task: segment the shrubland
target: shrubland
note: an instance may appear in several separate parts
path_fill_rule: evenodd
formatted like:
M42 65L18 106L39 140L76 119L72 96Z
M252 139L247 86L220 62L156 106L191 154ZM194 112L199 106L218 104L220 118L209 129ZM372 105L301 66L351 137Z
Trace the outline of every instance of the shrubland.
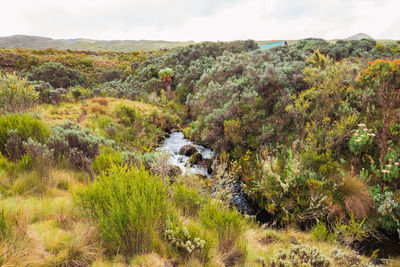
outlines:
M220 266L373 266L373 259L386 257L385 251L363 249L366 243L378 244L387 237L397 240L400 227L399 178L400 168L399 125L400 49L397 43L383 45L370 40L328 42L318 39L305 39L289 45L261 51L254 41L206 42L165 51L121 53L53 50L0 50L0 132L0 266ZM206 179L171 171L167 156L154 150L174 130L180 130L189 138L214 150L211 177ZM239 185L252 207L253 213L238 212L232 202L232 184ZM396 266L396 259L384 259L383 263Z

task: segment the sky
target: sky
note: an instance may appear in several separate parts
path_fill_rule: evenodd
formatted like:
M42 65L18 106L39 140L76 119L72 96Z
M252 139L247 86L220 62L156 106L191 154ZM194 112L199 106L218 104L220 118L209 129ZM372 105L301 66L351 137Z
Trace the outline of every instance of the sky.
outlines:
M400 39L400 0L394 0L204 0L171 0L167 1L159 0L45 0L1 0L0 36L5 36L21 34L48 37L57 39L82 38L105 40L127 40L212 41L226 41L242 39L267 40L289 40L313 37L328 39L345 38L358 33L365 33L376 39Z

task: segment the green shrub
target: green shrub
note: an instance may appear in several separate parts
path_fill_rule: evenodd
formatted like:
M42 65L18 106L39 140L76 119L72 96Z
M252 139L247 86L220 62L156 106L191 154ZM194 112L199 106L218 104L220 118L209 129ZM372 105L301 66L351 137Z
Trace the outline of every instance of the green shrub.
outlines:
M42 81L31 81L30 83L35 89L39 94L39 101L40 103L53 104L60 104L63 99L63 98L67 92L67 89L63 88L53 88L49 83Z
M43 179L50 175L49 174L52 163L53 156L52 151L50 151L46 145L40 143L35 141L31 138L29 138L28 141L23 143L23 147L26 153L32 160L35 169Z
M123 153L119 151L116 151L111 148L107 147L103 147L101 152L100 153L93 161L93 169L96 174L99 174L106 171L111 168L112 165L122 166L124 163L123 157Z
M22 145L30 138L35 141L42 143L49 137L51 132L49 127L45 123L39 119L31 115L25 115L9 114L7 115L0 116L0 151L5 155L10 156L15 158L19 158L24 153ZM18 152L15 150L19 150L18 155L12 154ZM11 149L11 143L13 146Z
M328 241L326 240L332 241L334 238L333 234L327 229L326 224L321 221L319 221L312 229L310 232L312 238L316 241Z
M365 223L365 219L359 222L356 221L353 215L352 216L351 214L350 219L347 223L341 223L337 222L334 228L334 232L336 240L337 241L345 245L351 245L355 243L356 242L360 242L367 238L369 235L368 230L366 227Z
M21 78L14 74L0 74L0 114L5 112L14 113L18 113L23 112L28 109L37 104L39 95L33 86L29 84L25 78Z
M53 134L47 142L47 146L51 149L56 160L62 159L66 159L69 164L74 167L89 171L91 171L92 160L99 154L101 144L113 145L113 142L101 137L96 136L88 129L81 129L79 125L71 122L72 121L67 121L53 128Z
M158 236L163 234L165 227L167 212L166 193L163 185L159 177L153 176L142 168L142 169L113 166L109 171L108 175L101 176L92 184L78 192L75 196L77 203L85 211L87 215L93 218L105 242L106 249L111 253L115 254L120 253L125 256L129 257L137 253L149 252L155 244Z
M116 108L116 113L118 120L118 122L126 127L131 126L136 122L138 121L142 121L142 117L136 111L133 107L130 107L125 105L121 105Z
M199 211L203 204L205 204L207 200L202 196L199 193L197 189L193 188L188 188L186 184L177 183L174 188L173 199L175 203L176 207L180 208L183 212L185 215L192 216L197 216Z
M246 229L246 221L242 217L242 215L236 211L223 206L220 202L215 201L211 201L205 205L199 214L201 224L209 230L213 232L217 235L219 244L218 249L223 252L227 252L236 245L240 243L241 240Z
M34 81L42 81L47 82L55 88L67 88L84 83L81 73L79 71L70 69L64 66L63 64L55 62L48 62L36 68L28 75L29 80Z

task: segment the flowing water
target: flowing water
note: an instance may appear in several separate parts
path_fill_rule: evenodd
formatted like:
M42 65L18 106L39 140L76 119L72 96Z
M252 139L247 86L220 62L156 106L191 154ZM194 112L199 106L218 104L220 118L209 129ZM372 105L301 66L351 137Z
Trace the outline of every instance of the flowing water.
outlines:
M164 144L156 150L168 152L171 156L170 163L177 166L181 169L183 173L190 174L199 174L203 176L209 176L208 172L206 167L197 165L191 166L188 161L190 157L184 155L180 155L179 151L182 146L189 145L195 147L198 152L202 155L203 159L212 159L214 153L209 149L199 145L194 144L193 142L185 138L182 132L173 132L169 137L165 139Z
M194 143L192 141L185 138L182 132L173 132L169 137L165 139L164 144L157 149L159 151L166 151L171 155L170 160L170 164L178 166L182 171L183 173L190 174L199 174L205 177L212 179L210 174L207 172L207 168L203 166L195 165L191 167L188 161L190 157L184 155L180 155L179 151L181 147L186 145L190 145L196 148L198 152L202 155L203 159L212 159L215 153L209 149ZM231 188L232 192L231 204L235 206L240 212L246 213L253 216L253 209L249 205L247 195L242 191L242 187L241 183L237 182L236 183L224 185L225 186L229 186ZM218 190L218 188L214 188L214 190Z

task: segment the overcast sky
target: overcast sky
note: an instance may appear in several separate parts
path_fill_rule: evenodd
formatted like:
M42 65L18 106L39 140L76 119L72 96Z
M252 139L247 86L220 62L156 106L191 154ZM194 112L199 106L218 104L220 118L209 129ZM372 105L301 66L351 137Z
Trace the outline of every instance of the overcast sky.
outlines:
M376 39L400 39L400 0L199 0L195 1L187 0L74 0L1 0L0 36L21 34L42 36L54 38L77 38L133 40L143 39L154 40L170 40L185 41L253 39L258 40L287 39L298 39L310 37L318 37L327 39L344 38L360 32L365 33Z

